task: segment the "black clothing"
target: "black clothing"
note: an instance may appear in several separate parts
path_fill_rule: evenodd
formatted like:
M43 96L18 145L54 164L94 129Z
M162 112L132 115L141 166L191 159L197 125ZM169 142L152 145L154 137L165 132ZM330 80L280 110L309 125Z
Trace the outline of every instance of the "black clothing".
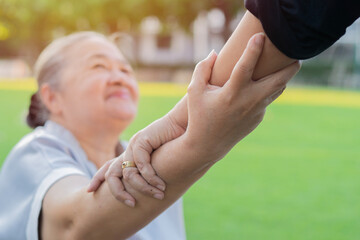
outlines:
M356 19L360 17L360 0L262 0L245 0L245 5L248 10L260 20L267 35L277 48L290 58L299 59L307 59L319 54L337 41L341 36L345 34L346 28L352 24Z

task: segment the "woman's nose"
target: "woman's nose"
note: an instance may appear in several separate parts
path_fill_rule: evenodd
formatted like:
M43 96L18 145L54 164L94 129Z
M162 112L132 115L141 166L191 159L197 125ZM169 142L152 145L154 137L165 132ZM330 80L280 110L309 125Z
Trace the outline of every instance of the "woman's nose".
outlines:
M127 76L126 74L119 70L114 70L114 72L113 70L109 79L108 78L108 83L111 84L116 84L121 85L125 84L125 81L126 83L128 77Z

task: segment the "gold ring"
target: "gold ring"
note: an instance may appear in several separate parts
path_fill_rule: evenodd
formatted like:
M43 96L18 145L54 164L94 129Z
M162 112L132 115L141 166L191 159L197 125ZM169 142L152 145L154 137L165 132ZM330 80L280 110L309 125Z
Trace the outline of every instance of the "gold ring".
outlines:
M124 161L122 164L122 169L129 167L136 167L136 165L134 161Z

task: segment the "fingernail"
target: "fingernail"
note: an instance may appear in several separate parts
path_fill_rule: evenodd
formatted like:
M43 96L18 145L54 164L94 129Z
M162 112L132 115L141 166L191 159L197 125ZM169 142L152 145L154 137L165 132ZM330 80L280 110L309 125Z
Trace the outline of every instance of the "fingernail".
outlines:
M260 33L256 35L255 38L255 43L258 45L262 45L264 41L265 37L264 33Z
M154 194L153 197L159 200L162 200L164 197L164 195L162 194Z
M135 205L135 203L133 201L129 200L125 200L125 204L130 207L134 207Z
M160 190L165 191L165 186L161 185L157 185L157 188Z

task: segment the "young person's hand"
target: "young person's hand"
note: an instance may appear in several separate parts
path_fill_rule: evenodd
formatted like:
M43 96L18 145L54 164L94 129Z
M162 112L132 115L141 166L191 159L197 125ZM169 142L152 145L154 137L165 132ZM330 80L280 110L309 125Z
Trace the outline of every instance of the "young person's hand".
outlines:
M256 81L252 79L253 73L262 51L265 39L265 35L260 33L253 36L249 41L244 53L234 68L229 79L223 87L218 87L210 84L209 81L216 58L216 54L212 53L208 58L198 64L194 73L192 81L188 89L188 126L185 134L190 142L188 147L196 147L199 152L207 153L218 160L222 158L233 146L256 128L262 120L267 106L280 96L284 90L288 81L297 73L300 67L299 61L275 73Z

